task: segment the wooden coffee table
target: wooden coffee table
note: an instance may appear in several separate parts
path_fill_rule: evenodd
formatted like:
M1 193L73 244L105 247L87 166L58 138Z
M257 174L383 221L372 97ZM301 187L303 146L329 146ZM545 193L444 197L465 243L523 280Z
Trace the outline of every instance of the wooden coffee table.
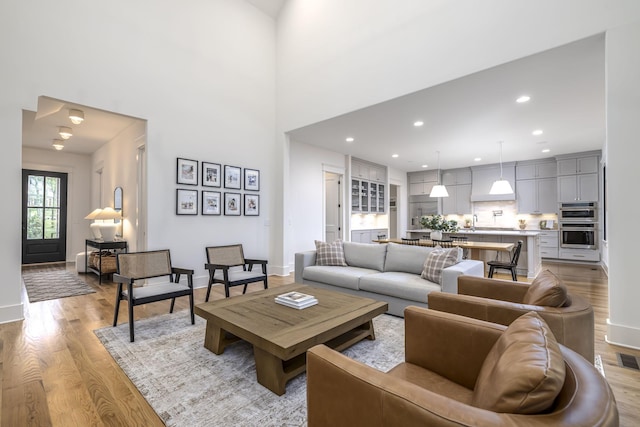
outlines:
M228 345L241 339L253 344L257 381L280 396L285 393L286 382L306 370L306 351L314 345L324 344L340 351L366 338L375 339L372 319L388 310L387 303L333 291L297 284L292 284L197 305L194 313L207 320L204 347L216 354L221 354ZM301 310L277 304L274 300L276 296L293 290L316 296L318 304Z

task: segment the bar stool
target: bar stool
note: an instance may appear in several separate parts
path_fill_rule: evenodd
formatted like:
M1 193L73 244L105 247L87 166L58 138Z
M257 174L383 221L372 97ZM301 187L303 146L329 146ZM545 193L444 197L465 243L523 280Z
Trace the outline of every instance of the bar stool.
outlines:
M419 238L401 238L402 244L411 245L419 245Z
M432 242L431 246L434 247L439 246L443 248L450 248L454 247L453 240L433 240L432 238Z
M490 266L488 277L492 278L495 270L499 269L511 270L512 280L517 282L517 275L516 271L519 258L523 242L522 240L519 240L516 246L511 259L509 262L492 261L486 262Z

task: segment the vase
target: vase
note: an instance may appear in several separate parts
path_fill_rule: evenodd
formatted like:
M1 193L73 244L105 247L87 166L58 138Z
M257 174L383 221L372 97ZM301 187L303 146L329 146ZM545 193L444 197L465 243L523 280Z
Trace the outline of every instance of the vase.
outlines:
M435 230L430 232L430 239L433 240L442 240L442 231L440 230Z

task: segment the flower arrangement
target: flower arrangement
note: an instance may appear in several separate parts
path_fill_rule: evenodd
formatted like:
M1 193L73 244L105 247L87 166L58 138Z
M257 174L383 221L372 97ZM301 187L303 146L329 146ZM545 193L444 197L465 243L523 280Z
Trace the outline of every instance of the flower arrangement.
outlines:
M446 220L443 216L438 214L439 215L425 216L420 217L420 223L423 228L426 228L431 230L447 232L457 232L459 229L457 221L453 220Z

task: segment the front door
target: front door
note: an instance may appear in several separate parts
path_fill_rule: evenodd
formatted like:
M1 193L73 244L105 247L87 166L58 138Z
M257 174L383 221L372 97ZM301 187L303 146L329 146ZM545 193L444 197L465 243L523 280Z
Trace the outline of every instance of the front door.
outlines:
M66 220L67 198L67 174L63 173L29 170L23 169L22 226L22 264L27 264L62 261L66 261Z

